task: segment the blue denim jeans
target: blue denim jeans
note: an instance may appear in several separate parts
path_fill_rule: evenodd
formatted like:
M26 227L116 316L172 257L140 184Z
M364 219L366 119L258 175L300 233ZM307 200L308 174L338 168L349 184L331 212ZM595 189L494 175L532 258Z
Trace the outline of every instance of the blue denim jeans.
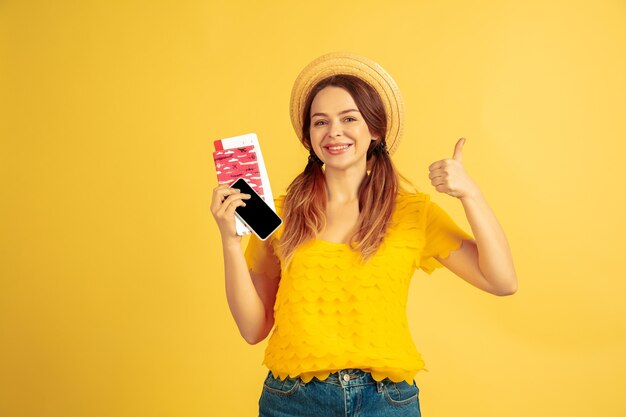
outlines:
M306 384L298 377L294 378L288 377L283 381L273 376L270 370L265 380L259 402L259 417L297 417L321 416L328 417L393 417L421 417L419 398L419 389L414 381L410 385L406 381L394 382L387 378L379 382L373 379L370 373L357 369L345 369L329 375L324 382L314 378Z

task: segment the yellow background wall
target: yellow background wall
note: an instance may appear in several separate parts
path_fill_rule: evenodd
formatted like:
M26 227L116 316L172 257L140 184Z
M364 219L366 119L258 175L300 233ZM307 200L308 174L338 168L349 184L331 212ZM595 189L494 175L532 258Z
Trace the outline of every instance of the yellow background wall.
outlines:
M209 206L216 179L211 153L215 139L256 131L261 141L276 196L304 166L306 157L289 122L288 105L291 86L302 66L327 51L354 51L380 62L397 81L406 100L406 131L400 151L393 157L398 168L469 230L460 202L433 189L428 179L428 164L451 156L458 137L466 136L464 166L479 185L508 235L520 281L519 293L502 299L477 290L446 270L414 275L408 310L413 337L430 370L417 375L423 414L429 417L626 416L626 357L626 277L624 273L626 112L626 4L623 0L581 1L327 1L50 1L0 1L0 417L254 416L266 369L260 365L267 341L251 347L239 335L226 303L220 240Z

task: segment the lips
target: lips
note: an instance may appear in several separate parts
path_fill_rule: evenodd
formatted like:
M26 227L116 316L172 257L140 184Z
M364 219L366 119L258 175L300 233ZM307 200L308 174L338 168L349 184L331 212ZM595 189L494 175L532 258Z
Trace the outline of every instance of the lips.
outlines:
M335 155L343 153L349 149L353 146L352 144L348 144L336 143L338 144L333 144L325 146L324 147L328 154Z

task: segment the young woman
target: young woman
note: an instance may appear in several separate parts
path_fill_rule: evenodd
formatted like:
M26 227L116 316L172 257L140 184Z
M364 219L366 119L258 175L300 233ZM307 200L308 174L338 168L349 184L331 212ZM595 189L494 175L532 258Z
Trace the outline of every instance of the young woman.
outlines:
M452 158L438 161L429 166L431 184L439 191L460 199L476 239L465 232L425 193L407 191L399 182L405 179L396 170L389 155L397 149L403 126L403 103L396 84L383 68L365 57L347 53L333 53L316 59L303 70L292 89L291 118L300 140L311 155L304 170L274 202L284 224L265 242L252 235L244 254L235 229L234 209L244 204L248 196L222 185L213 190L212 212L218 224L222 239L228 304L242 335L250 345L264 340L273 328L263 362L269 369L259 402L260 416L420 416L419 391L413 376L425 365L413 343L406 318L406 304L410 280L417 267L430 274L443 265L475 287L496 295L511 295L517 290L517 279L506 237L479 189L463 168L461 156L464 139L458 141Z

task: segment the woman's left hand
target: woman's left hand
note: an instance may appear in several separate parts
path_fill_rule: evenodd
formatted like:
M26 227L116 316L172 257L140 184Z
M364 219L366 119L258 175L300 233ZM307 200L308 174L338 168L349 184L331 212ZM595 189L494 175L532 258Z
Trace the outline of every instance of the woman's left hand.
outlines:
M455 147L452 159L445 159L432 163L429 167L431 183L437 191L462 199L476 195L481 192L478 187L464 169L462 162L462 149L465 142L465 138L460 138Z

